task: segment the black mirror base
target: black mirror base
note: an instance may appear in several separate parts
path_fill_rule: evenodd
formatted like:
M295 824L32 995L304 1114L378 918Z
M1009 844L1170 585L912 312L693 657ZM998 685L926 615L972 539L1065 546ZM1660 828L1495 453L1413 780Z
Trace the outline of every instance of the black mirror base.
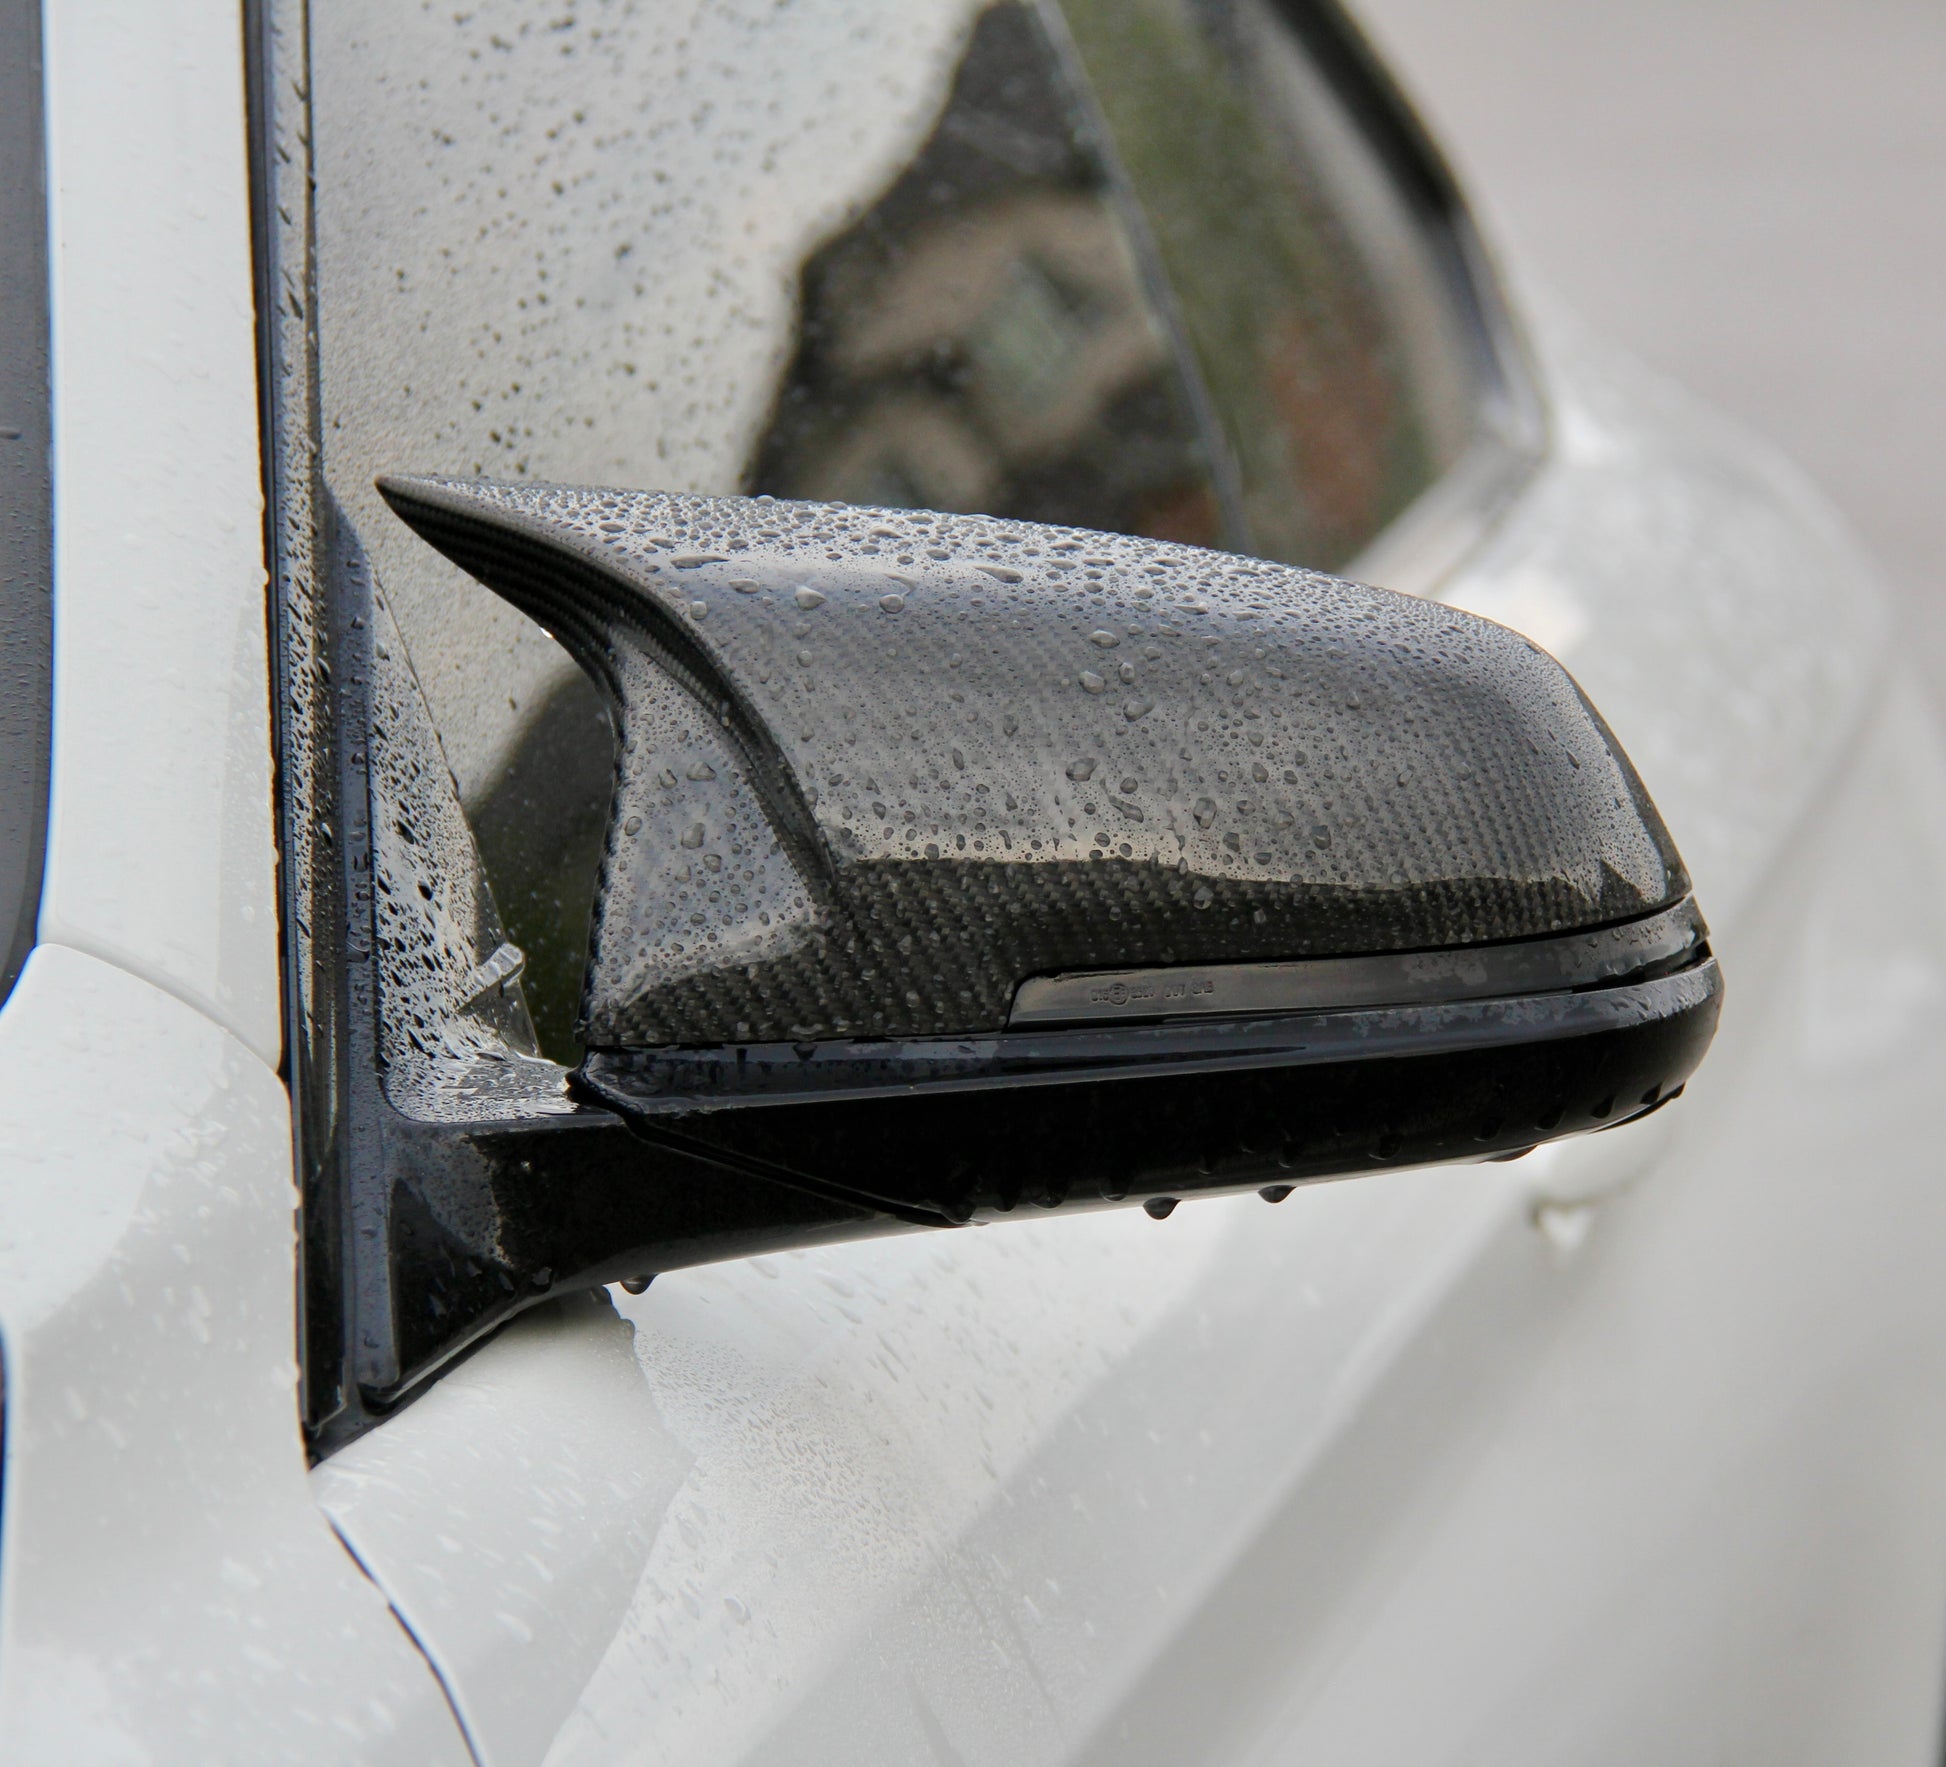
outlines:
M1591 990L1428 1006L1004 1034L975 1040L814 1047L797 1058L827 1089L780 1085L678 1104L670 1096L671 1069L690 1081L707 1061L748 1082L774 1052L595 1052L575 1081L652 1144L736 1160L748 1173L945 1225L1003 1217L1020 1209L1090 1207L1335 1178L1387 1167L1489 1158L1620 1122L1653 1108L1682 1086L1708 1047L1720 1009L1721 973L1706 952L1678 973Z

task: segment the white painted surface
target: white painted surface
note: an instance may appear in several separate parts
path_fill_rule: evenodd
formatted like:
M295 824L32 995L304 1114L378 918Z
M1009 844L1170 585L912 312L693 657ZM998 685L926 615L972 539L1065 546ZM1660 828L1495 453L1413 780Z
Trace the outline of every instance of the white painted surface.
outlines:
M451 1693L478 1759L487 1767L541 1758L628 1615L659 1519L682 1484L688 1456L664 1425L632 1351L633 1332L600 1294L566 1297L518 1320L496 1342L493 1356L466 1360L392 1423L350 1445L315 1471L312 1492L416 1635L437 1640Z
M1870 562L1813 487L1774 452L1540 302L1535 328L1552 408L1552 455L1516 512L1439 592L1439 598L1523 630L1567 665L1623 744L1668 823L1713 925L1728 926L1775 865L1777 855L1854 735L1887 669L1891 634L1882 587Z
M33 953L0 1020L0 1324L6 1362L4 1537L0 1539L0 1752L11 1763L72 1767L147 1762L464 1762L467 1756L440 1688L411 1642L310 1500L295 1409L292 1327L294 1256L288 1103L276 1076L232 1035L144 980L56 945Z
M40 935L126 967L209 1014L274 1066L280 1045L265 603L240 9L181 0L48 0L45 17L52 236L56 555L53 792Z

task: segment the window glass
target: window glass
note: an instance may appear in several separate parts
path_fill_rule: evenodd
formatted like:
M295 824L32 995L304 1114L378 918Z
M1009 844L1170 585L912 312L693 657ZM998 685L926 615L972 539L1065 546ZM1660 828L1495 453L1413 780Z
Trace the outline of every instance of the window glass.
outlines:
M813 254L804 268L796 353L746 482L751 490L791 497L998 514L1218 546L1226 527L1188 365L1171 335L1169 308L1136 211L1115 188L1094 134L1085 90L1035 7L996 5L977 21L940 120L917 154L859 220Z
M830 0L819 6L736 7L587 0L543 13L517 0L399 6L393 0L315 0L311 7L319 400L324 485L365 551L426 699L523 976L541 1048L568 1059L612 769L608 724L593 691L547 636L416 541L377 501L375 473L428 472L940 507L1169 537L1328 567L1348 560L1459 455L1472 429L1478 389L1437 263L1368 144L1272 0Z
M1062 0L1064 14L1134 195L1139 200L1239 475L1250 550L1284 561L1326 568L1345 563L1462 453L1474 421L1473 359L1429 242L1341 101L1305 54L1286 11L1271 0Z
M419 542L383 507L371 483L381 471L425 471L723 493L737 490L793 356L803 265L898 177L936 125L980 9L969 0L847 0L777 8L590 0L542 11L521 0L470 0L465 7L380 0L316 0L309 12L320 440L325 489L360 541L404 640L484 859L508 938L526 953L525 988L542 1048L568 1057L612 769L606 717L592 689L549 637Z
M44 164L40 8L36 3L0 3L0 1002L4 1002L34 942L47 814L51 661L52 498L50 453L48 257Z

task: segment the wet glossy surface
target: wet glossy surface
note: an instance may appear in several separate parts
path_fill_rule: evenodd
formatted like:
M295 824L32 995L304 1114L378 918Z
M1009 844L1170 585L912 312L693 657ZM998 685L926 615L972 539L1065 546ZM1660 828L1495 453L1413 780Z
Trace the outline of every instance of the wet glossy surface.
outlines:
M1417 599L1220 553L1066 529L822 505L388 477L385 495L427 538L555 630L611 700L621 750L581 1035L597 1048L997 1029L1026 976L1064 969L1421 949L1532 936L1656 911L1686 892L1681 864L1638 780L1564 670L1519 635Z
M1145 0L1141 8L860 0L815 9L635 8L543 22L502 0L452 13L344 2L309 13L315 110L284 148L316 168L316 384L280 383L293 414L315 408L323 479L371 556L411 651L511 936L528 956L526 988L543 1050L570 1063L612 769L600 700L540 629L417 546L385 516L370 481L399 468L722 493L745 490L989 512L1224 545L1311 565L1339 565L1467 450L1505 453L1512 356L1452 194L1423 168L1396 182L1403 124L1367 80L1339 88L1310 59L1346 47L1329 15L1244 1ZM311 187L291 186L274 210L290 219L284 293L299 285Z
M1907 699L1839 787L1831 769L1860 723L1881 632L1868 576L1817 506L1677 397L1564 345L1563 450L1528 505L1452 592L1528 627L1572 662L1648 772L1688 848L1736 983L1721 1046L1682 1100L1645 1123L1496 1164L1302 1189L1273 1211L1251 1198L914 1238L677 1274L624 1303L664 1428L697 1461L668 1506L628 1619L553 1750L557 1763L666 1752L724 1763L955 1756L969 1763L1385 1758L1537 1762L1709 1753L1728 1735L1750 1759L1929 1758L1941 1644L1935 1541L1946 1539L1933 1476L1946 1427L1937 1374L1939 1217L1925 1074L1946 954L1937 901L1938 734ZM1812 1608L1846 1615L1845 1648L1796 1620ZM1433 1698L1395 1699L1401 1661Z
M1290 1183L1521 1151L1539 1142L1621 1123L1679 1093L1708 1048L1721 1006L1721 979L1711 962L1661 982L1504 1002L1093 1032L1055 1031L1000 1038L990 1052L955 1044L931 1061L901 1061L909 1045L855 1045L854 1061L747 1063L592 1053L578 1080L593 1096L629 1118L649 1142L749 1159L754 1171L793 1175L955 1222L1034 1207L1077 1208Z
M1214 1016L1475 999L1594 985L1676 959L1707 936L1692 898L1665 913L1588 934L1392 957L1316 959L1295 963L1088 972L1029 979L1016 994L1008 1026Z
M467 1753L434 1675L307 1495L292 1343L294 1276L288 1099L278 1077L234 1035L147 981L57 944L38 947L0 1019L0 1319L6 1358L6 1499L0 1554L0 1754L19 1762L280 1761L465 1762Z

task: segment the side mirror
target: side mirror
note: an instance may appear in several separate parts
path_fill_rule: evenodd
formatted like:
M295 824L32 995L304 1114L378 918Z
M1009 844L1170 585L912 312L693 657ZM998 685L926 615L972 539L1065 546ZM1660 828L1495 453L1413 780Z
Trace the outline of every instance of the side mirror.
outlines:
M1276 565L1163 543L969 516L423 478L385 478L385 499L421 536L557 636L608 697L617 736L617 770L571 1096L621 1117L639 1140L860 1214L849 1231L984 1221L1017 1210L1140 1202L1160 1216L1188 1195L1255 1188L1277 1201L1297 1183L1413 1164L1500 1157L1655 1110L1679 1092L1713 1037L1722 986L1680 859L1633 769L1563 668L1519 635L1451 608ZM699 1194L682 1244L629 1243L621 1224L581 1268L650 1270L789 1243L795 1228L737 1207L717 1223Z

